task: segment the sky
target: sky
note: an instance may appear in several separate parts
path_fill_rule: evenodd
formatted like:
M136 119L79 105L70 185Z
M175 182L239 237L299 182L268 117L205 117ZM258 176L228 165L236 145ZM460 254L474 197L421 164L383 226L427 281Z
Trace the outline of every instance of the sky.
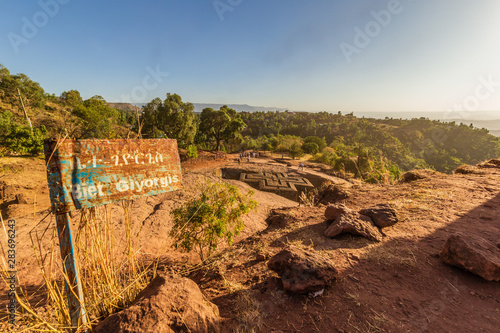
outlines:
M109 102L148 102L156 97L165 98L167 92L177 93L186 101L197 103L246 104L257 106L270 106L300 111L350 112L355 111L457 111L461 112L500 111L500 1L496 0L418 0L359 1L349 0L150 0L140 1L118 0L56 0L24 1L4 0L0 5L0 63L14 73L23 73L41 84L45 91L59 96L63 91L77 89L85 99L99 94Z

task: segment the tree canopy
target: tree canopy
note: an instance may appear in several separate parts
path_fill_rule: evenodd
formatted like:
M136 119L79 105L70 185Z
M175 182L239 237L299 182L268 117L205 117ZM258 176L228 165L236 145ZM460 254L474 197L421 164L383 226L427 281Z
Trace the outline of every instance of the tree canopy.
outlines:
M210 140L214 140L216 144L216 150L219 151L222 143L234 138L238 137L245 126L245 124L238 113L225 105L216 111L211 108L204 108L200 116L199 137Z
M144 123L143 128L143 133L152 138L170 138L177 139L179 146L186 147L193 142L197 131L196 117L194 113L194 105L191 103L185 103L178 94L172 94L168 93L166 98L163 102L160 98L156 98L144 106L141 119Z

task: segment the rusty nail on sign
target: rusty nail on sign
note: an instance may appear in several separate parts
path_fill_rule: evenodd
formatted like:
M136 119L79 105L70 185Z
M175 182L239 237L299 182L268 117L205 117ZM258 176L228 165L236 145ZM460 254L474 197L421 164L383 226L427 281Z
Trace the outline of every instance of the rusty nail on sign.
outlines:
M44 144L52 211L56 216L61 254L65 271L68 276L70 285L66 285L72 326L87 325L81 285L78 277L71 236L68 212L79 209L152 195L180 189L182 183L180 162L176 140L166 139L67 140L47 139Z

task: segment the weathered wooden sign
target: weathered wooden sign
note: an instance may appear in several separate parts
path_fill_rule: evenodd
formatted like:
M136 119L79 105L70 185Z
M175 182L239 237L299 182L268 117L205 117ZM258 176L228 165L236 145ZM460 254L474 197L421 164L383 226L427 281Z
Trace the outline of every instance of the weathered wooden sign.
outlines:
M57 140L49 139L44 142L44 147L47 166L47 175L51 200L52 210L56 215L56 220L60 247L64 270L67 275L66 285L69 309L73 332L78 327L88 327L83 293L75 258L68 212L79 209L171 191L181 189L181 169L176 140L167 139L109 140Z
M117 139L115 140L45 140L45 152L47 164L47 174L53 213L62 213L109 203L181 189L181 173L180 162L176 140L168 139Z

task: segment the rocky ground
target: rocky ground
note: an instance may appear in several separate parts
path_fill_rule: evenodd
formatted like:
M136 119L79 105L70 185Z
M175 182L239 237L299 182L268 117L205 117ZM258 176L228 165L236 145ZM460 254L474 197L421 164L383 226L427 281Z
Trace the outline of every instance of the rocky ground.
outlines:
M495 247L488 250L493 258L500 250L500 169L494 163L488 167L467 169L463 174L446 175L433 172L416 172L408 174L403 182L393 185L376 185L339 180L343 194L331 198L354 212L381 204L387 204L395 211L398 223L383 228L373 227L378 236L372 239L346 234L333 235L325 232L336 223L324 216L328 200L316 207L306 207L271 193L256 190L255 199L260 202L259 209L245 218L246 230L232 247L225 249L202 268L184 275L197 284L206 304L213 303L216 307L208 306L210 313L202 318L218 318L221 332L496 332L500 326L500 282L487 280L481 276L444 263L439 255L448 238L458 232L466 236L477 236ZM207 177L217 180L219 167L243 167L255 171L268 170L297 171L296 165L276 164L266 158L240 165L229 159L191 164L184 176L182 191L136 200L133 205L133 225L142 228L138 240L145 254L166 258L160 271L182 270L185 265L196 261L196 257L175 252L170 248L167 233L171 225L170 210L199 192L199 183ZM43 223L53 225L54 218L48 212L48 197L42 160L37 159L3 158L0 162L0 177L5 192L0 203L2 217L16 217L19 222L20 279L33 291L40 282L39 273L34 269L28 234L45 217ZM326 287L301 295L284 290L291 282L269 261L286 248L298 249L321 261L326 269L314 278L325 277ZM111 208L117 227L123 219L121 207L117 204ZM189 291L193 286L178 276L164 279L186 285ZM182 331L184 323L177 317L177 324L167 324ZM22 194L27 203L16 202L15 194ZM190 327L193 331L202 331L213 324L211 319L199 330ZM329 171L318 167L313 173L325 175ZM230 181L244 189L250 186L235 180ZM170 315L191 313L171 310ZM1 295L6 295L6 288L2 286ZM314 165L306 165L306 173Z

